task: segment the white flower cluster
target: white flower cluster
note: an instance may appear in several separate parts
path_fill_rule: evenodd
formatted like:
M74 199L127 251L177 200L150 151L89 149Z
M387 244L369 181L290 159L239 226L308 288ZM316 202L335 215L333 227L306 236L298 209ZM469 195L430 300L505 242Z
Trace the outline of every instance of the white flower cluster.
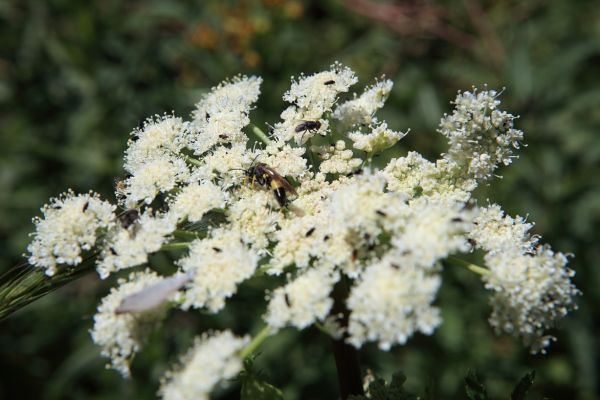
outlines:
M230 143L245 145L247 139L242 130L250 122L249 115L252 105L258 98L260 91L261 78L253 77L238 76L230 81L226 81L214 88L196 105L196 110L192 113L193 121L188 134L189 148L193 150L195 154L202 155L218 144Z
M48 276L56 274L58 264L76 265L82 262L82 253L93 248L102 230L106 230L114 224L115 218L114 212L116 207L100 199L98 195L94 193L76 195L70 191L57 198L50 199L50 203L42 208L43 218L35 218L33 221L36 227L33 240L27 249L30 253L28 260L30 264L44 268Z
M405 134L391 129L374 115L391 93L392 82L382 80L346 102L337 100L358 80L351 70L336 63L327 71L295 79L283 98L290 104L269 136L252 128L266 146L249 149L246 128L262 79L239 76L212 89L197 105L190 123L173 116L153 117L134 133L125 156L125 169L131 175L118 190L120 203L128 208L117 217L112 206L91 194L76 196L71 192L45 206L30 248L29 262L54 274L58 264L77 265L83 251L99 248L97 269L102 279L121 270L147 264L152 252L179 249L183 254L174 264L180 268L172 280L149 272L132 275L100 303L92 336L117 370L126 375L130 358L141 346L142 322L155 320L166 307L154 307L164 300L173 300L168 306L218 313L242 283L255 275L284 282L267 293L264 319L272 334L285 327L334 326L332 336L356 346L375 341L384 350L407 341L415 333L431 334L442 321L436 299L441 282L442 261L457 253L471 251L474 245L486 252L485 286L492 291L493 312L490 321L494 329L520 336L537 350L549 343L545 330L574 307L573 298L577 293L565 255L537 245L538 237L528 235L532 224L505 216L499 207L478 208L470 197L478 182L491 176L500 163L508 164L523 135L512 126L514 117L498 109L498 93L491 91L458 93L453 114L443 117L439 130L451 143L447 154L432 162L415 152L391 159L382 170L372 170L371 157L395 145ZM165 399L206 399L215 385L234 376L241 368L240 352L247 341L227 332L199 339L178 370L169 374L160 391Z
M189 171L185 161L178 153L184 145L184 126L181 118L166 116L147 120L142 129L134 130L125 154L125 169L131 176L125 180L125 187L123 191L127 198L126 207L134 207L140 200L149 205L159 192L167 192L174 188L178 182L182 182L188 177Z
M377 121L374 115L378 109L382 109L392 90L393 84L392 80L384 80L366 88L362 95L358 97L354 93L354 98L344 102L337 107L333 114L334 118L341 121L347 127L353 127L359 125L368 126Z
M328 119L323 119L324 115L331 112L338 95L349 90L349 87L358 81L353 71L338 64L334 64L329 71L320 72L310 76L301 75L298 81L293 79L291 89L284 94L283 99L292 104L281 113L282 122L275 124L274 134L278 141L286 142L294 139L296 144L304 144L317 133L323 136L327 134L329 125ZM317 125L306 125L307 122L313 122Z
M450 147L446 158L456 163L465 173L474 178L480 180L489 178L500 163L508 166L512 161L512 149L519 149L519 144L523 137L523 132L513 128L514 116L496 108L501 102L497 99L499 95L495 90L476 91L459 93L454 101L455 109L452 115L445 115L440 122L439 132L448 138Z
M522 337L526 345L530 346L533 353L544 352L554 337L546 335L545 331L553 326L554 322L576 308L573 298L581 292L570 282L575 272L566 266L569 259L564 254L553 252L548 245L536 245L539 238L528 234L533 224L525 223L522 217L513 218L504 214L498 204L482 209L475 221L475 227L469 234L478 247L486 251L485 262L491 273L483 277L487 289L492 291L490 302L493 308L490 323L499 332L504 332Z
M102 257L98 259L97 270L101 278L106 278L110 274L119 270L136 266L147 262L149 254L158 251L164 243L170 240L170 234L175 230L177 223L177 215L172 213L153 215L152 209L147 209L132 225L125 227L121 224L114 226L105 240L105 244L102 250Z
M190 244L189 254L178 262L184 271L194 273L194 280L185 293L182 308L186 309L190 307L199 308L206 307L215 314L225 306L225 299L233 295L236 291L239 283L252 276L256 268L258 260L256 253L248 249L242 241L240 236L225 229L212 230L210 237L202 240L196 240Z
M120 279L116 288L111 289L110 294L103 298L98 308L98 312L94 317L94 326L90 333L94 342L101 346L101 352L103 356L107 357L112 361L110 366L126 377L130 376L129 366L131 359L140 349L150 329L165 316L166 307L162 307L140 314L131 314L127 313L119 314L116 311L121 304L124 298L152 285L160 281L161 277L153 272L145 271L130 274L128 280Z
M205 335L197 339L194 345L183 358L180 367L168 373L160 388L159 392L164 400L208 400L211 390L220 383L224 383L229 379L235 377L242 368L242 361L237 353L250 341L247 337L241 338L234 336L229 330L211 335Z

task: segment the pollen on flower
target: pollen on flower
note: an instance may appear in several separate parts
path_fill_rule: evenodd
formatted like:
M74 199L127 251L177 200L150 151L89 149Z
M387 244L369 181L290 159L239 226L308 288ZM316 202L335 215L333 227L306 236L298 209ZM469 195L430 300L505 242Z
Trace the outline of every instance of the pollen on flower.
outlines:
M224 331L211 334L205 334L201 337L196 339L194 346L182 357L180 364L167 374L160 387L159 394L163 400L208 400L213 389L220 384L224 384L229 380L237 375L242 368L242 361L238 354L249 341L249 337L236 337L229 331Z
M114 212L116 207L100 199L98 195L92 192L85 194L75 195L71 190L53 199L41 209L44 217L33 219L36 229L32 235L34 239L27 248L29 253L28 260L31 265L45 269L47 275L55 275L58 264L75 265L81 263L83 252L91 250L96 244L101 232L114 225L115 217Z
M160 281L160 276L153 272L147 270L143 272L132 273L127 280L119 279L117 287L111 289L110 294L103 298L94 317L94 326L90 332L94 342L102 348L101 354L110 359L110 365L107 366L120 372L124 377L128 377L130 373L129 368L130 361L141 348L148 333L165 315L166 308L162 307L156 308L143 313L130 313L116 314L116 310L120 305L124 298Z

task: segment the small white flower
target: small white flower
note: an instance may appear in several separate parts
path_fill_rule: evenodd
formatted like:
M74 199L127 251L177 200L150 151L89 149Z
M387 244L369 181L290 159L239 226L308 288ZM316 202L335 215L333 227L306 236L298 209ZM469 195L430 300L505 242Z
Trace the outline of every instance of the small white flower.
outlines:
M326 173L346 175L358 169L363 161L358 158L353 158L353 152L349 149L345 149L345 142L341 140L336 142L335 148L334 146L329 147L326 151L321 154L323 160L319 167L319 172L326 174Z
M419 331L425 334L430 334L441 322L439 310L431 305L441 284L441 280L438 274L405 264L396 264L389 259L368 267L362 276L351 290L347 303L350 313L348 329L349 336L348 341L356 347L361 347L365 342L377 341L381 350L388 350L393 344L404 344L415 332Z
M248 137L241 131L250 122L249 115L252 104L257 100L260 93L260 86L262 79L258 77L237 76L230 81L226 81L214 88L196 105L196 109L192 114L194 119L190 126L188 137L189 142L188 146L193 150L196 155L202 155L219 143L227 143L245 146Z
M324 320L328 314L333 304L333 300L330 295L334 285L339 279L339 274L326 268L318 268L308 270L283 287L278 288L272 293L265 319L269 326L278 329L288 325L294 326L301 330L320 320Z
M455 109L452 115L446 115L442 118L438 131L448 138L450 147L449 152L445 157L459 164L469 175L478 180L488 179L500 163L507 165L512 162L512 149L519 149L519 144L523 137L523 132L513 128L513 121L516 117L496 109L500 103L497 92L492 90L479 92L475 88L473 92L459 92L454 102Z
M282 176L289 176L297 178L302 178L306 177L308 171L306 158L302 157L305 153L305 148L301 147L291 147L290 145L279 142L274 142L267 146L264 152L257 158L256 162L264 163L273 169Z
M269 240L273 233L277 230L278 222L282 216L274 196L270 190L264 190L258 186L254 187L249 186L241 188L237 201L233 202L227 211L227 217L231 224L232 232L239 234L244 242L249 244L258 250L263 250L267 248L269 244Z
M172 156L181 150L185 144L183 139L184 125L182 119L171 116L158 116L145 121L142 129L137 129L132 132L133 137L128 144L128 148L125 153L125 162L124 166L125 170L133 174L137 172L153 158L165 156Z
M242 368L242 361L238 354L249 341L248 337L237 338L229 330L210 335L206 334L196 340L194 345L181 360L181 365L168 373L162 382L159 393L163 400L208 400L211 391L219 384L224 383L238 374Z
M100 199L98 194L92 193L75 195L72 191L68 191L57 198L53 198L42 208L43 218L35 218L33 221L37 230L31 235L35 238L27 248L29 253L28 262L32 265L46 269L46 274L51 276L57 273L57 264L76 265L82 262L82 252L91 250L96 243L101 231L107 229L113 225L115 220L114 212L116 207Z
M148 333L165 314L166 308L162 307L156 308L143 313L132 313L116 314L115 312L124 298L160 281L160 276L153 272L147 271L134 273L129 276L128 280L120 279L116 288L112 288L110 294L103 298L98 308L98 312L94 317L94 326L90 332L94 342L102 347L101 355L110 359L111 364L107 366L117 370L125 377L130 376L129 365L133 357L140 349Z
M370 134L364 134L359 131L349 133L348 136L353 142L353 147L371 154L376 154L394 145L407 134L406 133L393 131L387 127L387 123L383 122L382 123L373 128Z
M178 219L192 222L196 222L201 220L204 214L212 209L219 208L224 208L226 200L226 194L216 185L208 180L201 183L191 183L180 191L174 199L169 210L178 215Z
M401 218L394 222L394 209L387 208L388 218L384 219L383 223L386 228L394 232L391 243L397 254L396 258L397 262L402 264L406 263L412 265L425 268L433 268L439 260L457 252L467 252L470 248L464 234L471 226L470 221L472 217L471 213L464 209L464 205L440 196L435 197L421 197L409 202L407 207L401 211L401 207L394 207L401 212Z
M363 94L359 97L354 96L354 98L343 103L338 106L332 116L341 121L345 127L350 127L358 125L363 125L368 126L375 122L374 114L379 109L383 107L393 87L393 82L390 80L384 80L364 89Z
M184 160L176 156L162 155L149 159L146 163L140 164L136 170L131 170L132 176L125 181L125 191L127 198L127 207L134 207L140 200L149 205L158 193L172 190L177 184L186 180L189 174L189 170Z
M567 267L567 257L561 253L555 253L548 247L539 245L534 254L519 255L499 253L486 255L485 260L491 273L483 277L487 289L492 291L490 302L493 308L490 323L497 331L507 333L522 338L525 344L531 347L532 353L543 352L550 343L549 337L545 335L545 331L554 326L556 320L567 315L569 311L576 309L574 297L580 293L571 282L575 272Z
M480 208L477 216L474 221L474 226L469 235L476 243L478 247L493 253L512 253L521 254L531 252L533 247L539 239L539 237L530 235L529 230L533 227L534 223L527 223L523 217L518 216L515 218L505 215L500 206L495 204L484 208Z
M328 130L328 120L323 118L324 114L331 112L333 106L339 93L347 92L350 86L357 82L354 72L340 64L334 64L329 71L320 72L310 76L301 75L298 80L292 79L292 86L283 96L284 100L293 104L281 114L282 122L275 124L273 134L280 141L288 141L294 138L297 144L303 144L316 134L326 135ZM306 126L307 122L317 123L309 126L304 129L299 129L302 125Z
M571 281L574 271L567 267L568 258L563 253L555 253L547 246L535 246L540 238L536 236L530 236L529 231L534 224L524 222L522 217L513 218L505 214L497 204L479 210L479 215L474 219L475 227L469 234L478 247L484 249L487 253L484 259L490 273L482 276L487 288L493 292L489 302L493 308L490 322L497 332L505 332L522 338L525 344L531 347L532 352L545 352L545 348L551 341L549 336L545 335L545 331L553 326L556 320L565 316L570 310L577 309L573 298L580 293Z
M119 226L113 229L107 239L107 242L97 263L97 271L102 279L108 277L111 273L119 270L136 266L147 262L148 258L148 254L158 251L162 245L170 240L170 234L176 229L177 219L177 215L172 213L152 215L152 209L147 209L134 224L126 228Z
M200 240L196 240L190 245L189 254L178 262L184 271L194 273L194 280L188 285L183 297L182 309L207 307L211 312L216 313L225 306L225 300L235 294L238 284L252 276L257 266L258 256L243 244L240 236L225 228L211 231L211 237Z

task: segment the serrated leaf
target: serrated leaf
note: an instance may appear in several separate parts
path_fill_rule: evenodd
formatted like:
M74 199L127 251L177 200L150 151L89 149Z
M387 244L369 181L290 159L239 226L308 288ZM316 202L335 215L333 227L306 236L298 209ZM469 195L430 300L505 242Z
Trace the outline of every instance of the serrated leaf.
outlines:
M403 387L406 380L405 374L398 372L393 375L390 383L388 386L383 378L377 378L369 384L366 395L352 395L348 397L348 400L412 400L417 399L417 397L405 391Z
M534 382L535 376L535 371L531 371L523 376L517 384L513 390L511 394L511 400L524 400L525 396L530 389Z
M487 400L487 394L484 385L480 381L478 376L471 370L470 369L465 379L465 389L467 396L468 400Z

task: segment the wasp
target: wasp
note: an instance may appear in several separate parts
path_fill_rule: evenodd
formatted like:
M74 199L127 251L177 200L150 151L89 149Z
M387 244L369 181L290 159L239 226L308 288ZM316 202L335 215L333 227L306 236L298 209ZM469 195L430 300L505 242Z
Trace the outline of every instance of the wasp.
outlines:
M245 172L246 177L250 178L252 182L256 182L262 186L272 189L275 197L280 206L283 207L287 204L287 192L297 196L297 192L289 182L272 168L263 163L258 163L248 168Z

